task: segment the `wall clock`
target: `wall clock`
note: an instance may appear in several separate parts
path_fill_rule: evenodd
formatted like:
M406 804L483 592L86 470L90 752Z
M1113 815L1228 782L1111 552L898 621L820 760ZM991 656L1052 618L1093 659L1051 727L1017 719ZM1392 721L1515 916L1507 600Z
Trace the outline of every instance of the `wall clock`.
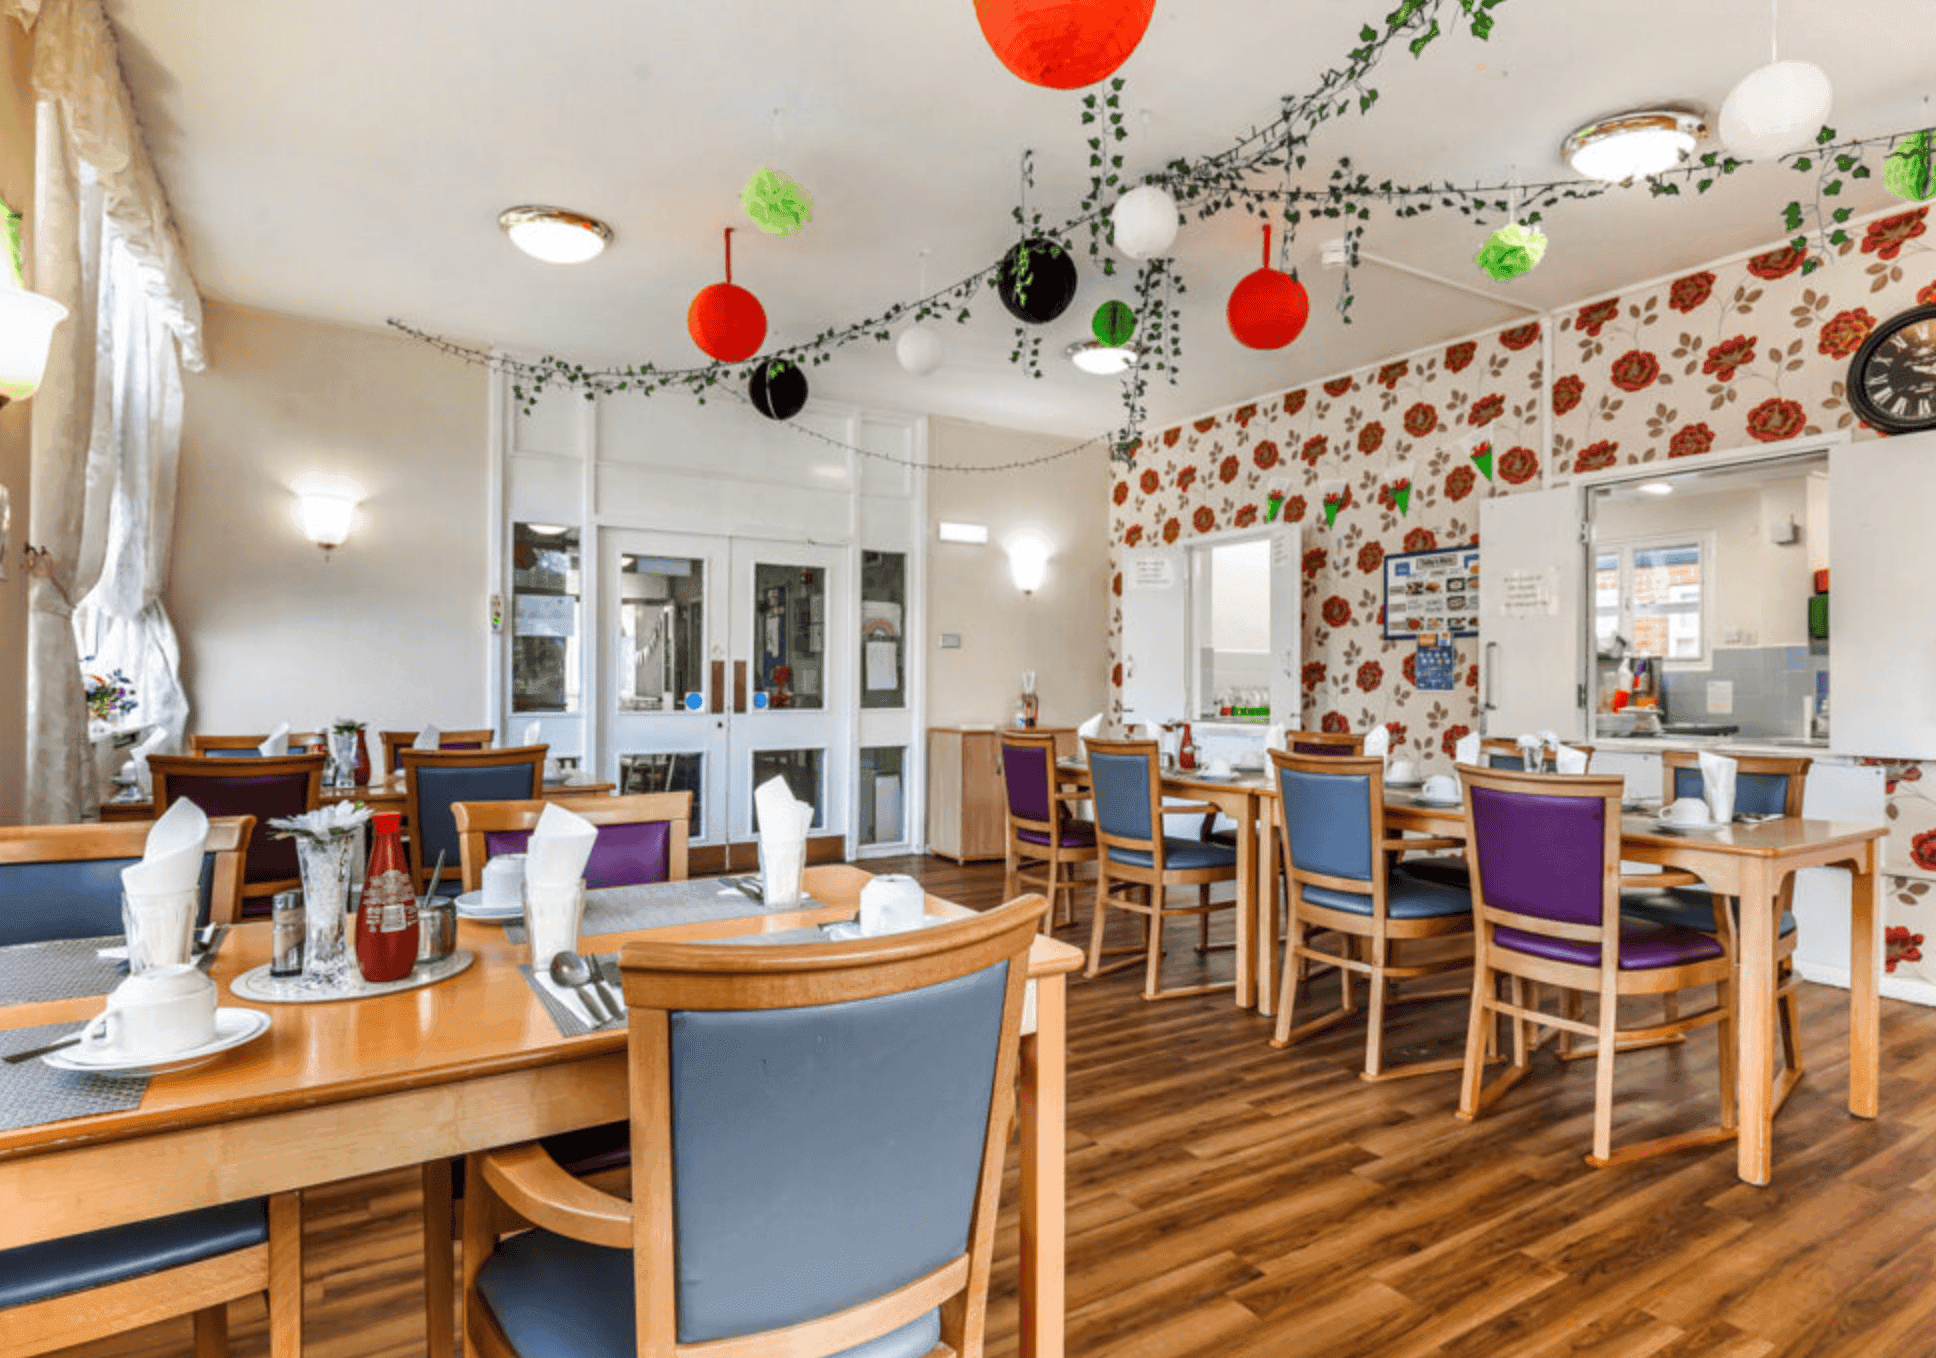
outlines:
M1883 322L1863 343L1851 361L1847 383L1851 408L1860 419L1883 433L1900 434L1936 429L1936 304L1909 309Z

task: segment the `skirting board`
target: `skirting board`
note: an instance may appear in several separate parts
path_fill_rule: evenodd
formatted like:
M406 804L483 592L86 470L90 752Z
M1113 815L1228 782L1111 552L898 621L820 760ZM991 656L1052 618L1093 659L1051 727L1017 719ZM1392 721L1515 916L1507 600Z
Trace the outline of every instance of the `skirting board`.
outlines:
M1907 977L1895 977L1885 973L1879 981L1879 992L1884 997L1903 1000L1936 1008L1936 984ZM1845 989L1850 986L1847 968L1832 968L1798 963L1797 970L1804 980Z

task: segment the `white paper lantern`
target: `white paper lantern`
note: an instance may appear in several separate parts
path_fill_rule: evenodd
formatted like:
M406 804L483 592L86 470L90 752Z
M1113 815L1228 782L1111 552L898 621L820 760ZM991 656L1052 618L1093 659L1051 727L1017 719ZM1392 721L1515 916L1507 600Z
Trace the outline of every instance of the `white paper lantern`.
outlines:
M1733 87L1723 103L1719 117L1719 137L1730 153L1746 159L1770 159L1813 146L1818 130L1825 124L1832 106L1832 87L1824 71L1811 63L1783 59L1754 70Z
M1145 260L1161 255L1169 249L1179 230L1179 214L1175 202L1165 190L1153 184L1145 184L1130 191L1118 199L1111 212L1113 243L1121 253L1133 260Z
M942 365L946 356L946 345L939 328L926 322L911 326L900 335L896 343L897 360L908 373L920 376L932 375Z

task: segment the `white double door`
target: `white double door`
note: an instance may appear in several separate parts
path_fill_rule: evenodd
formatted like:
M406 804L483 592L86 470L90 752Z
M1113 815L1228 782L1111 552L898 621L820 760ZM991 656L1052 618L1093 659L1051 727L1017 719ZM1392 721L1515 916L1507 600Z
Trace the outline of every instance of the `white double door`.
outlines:
M598 551L600 607L597 709L602 770L625 793L686 790L693 795L692 843L743 846L727 858L731 868L750 866L756 834L753 789L773 776L784 777L795 798L815 806L814 839L847 839L856 640L850 602L849 555L846 548L748 538L602 529Z

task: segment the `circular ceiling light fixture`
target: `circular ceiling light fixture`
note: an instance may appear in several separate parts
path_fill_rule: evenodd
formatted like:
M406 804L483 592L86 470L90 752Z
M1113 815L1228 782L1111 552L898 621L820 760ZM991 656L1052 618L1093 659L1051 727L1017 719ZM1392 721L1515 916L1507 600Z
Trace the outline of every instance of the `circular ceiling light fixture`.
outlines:
M601 253L614 237L608 224L586 215L559 208L539 205L525 205L507 209L499 215L498 224L516 247L531 257L552 264L574 264L589 261Z
M1119 375L1140 361L1141 352L1133 343L1106 345L1095 339L1087 339L1069 345L1065 352L1074 364L1085 373L1108 376Z
M1686 162L1708 130L1700 115L1681 109L1649 109L1616 114L1582 126L1564 139L1562 155L1576 172L1586 178L1609 183L1624 183L1673 169Z

